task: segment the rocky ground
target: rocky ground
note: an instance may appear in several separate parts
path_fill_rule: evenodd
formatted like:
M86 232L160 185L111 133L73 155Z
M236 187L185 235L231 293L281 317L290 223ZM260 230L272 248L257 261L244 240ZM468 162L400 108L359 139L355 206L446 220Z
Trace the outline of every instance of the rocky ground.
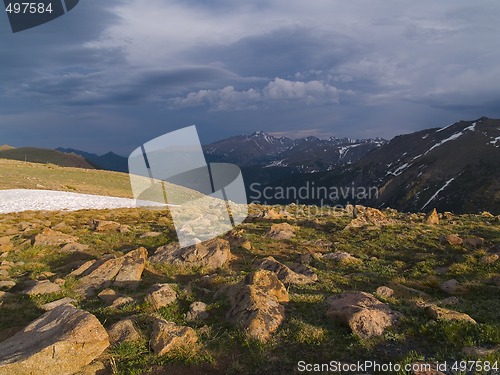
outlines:
M317 363L376 360L382 363L425 363L460 360L500 361L500 218L490 214L457 216L450 213L410 214L350 206L341 212L321 212L315 208L293 205L285 207L250 206L250 217L238 229L215 239L182 250L176 245L174 228L166 211L141 209L87 210L72 212L28 212L0 215L0 374L144 374L298 373L298 362Z

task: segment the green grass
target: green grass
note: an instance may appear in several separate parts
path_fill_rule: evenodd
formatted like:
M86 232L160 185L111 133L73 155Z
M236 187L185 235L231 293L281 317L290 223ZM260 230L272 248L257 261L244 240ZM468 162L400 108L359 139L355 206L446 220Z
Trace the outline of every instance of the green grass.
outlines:
M78 299L78 306L94 314L108 329L115 321L132 316L146 338L142 341L109 348L101 358L118 374L200 373L253 374L257 373L284 374L294 373L299 359L311 363L324 363L332 360L346 362L370 360L405 363L471 359L461 353L464 346L492 347L500 344L500 289L489 280L500 275L500 262L485 264L482 260L492 245L500 243L500 223L497 219L471 215L456 216L453 221L439 226L429 226L409 219L408 215L395 213L397 224L376 230L342 230L350 219L344 216L322 216L315 225L298 225L295 238L287 241L277 241L265 236L272 224L279 222L303 223L304 218L272 221L259 219L243 223L241 235L252 243L252 250L232 246L233 260L209 279L203 277L205 270L164 265L158 266L147 265L141 284L136 291L117 290L134 298L135 302L121 308L106 307L98 298ZM75 267L70 264L98 258L107 253L118 255L143 245L151 256L159 246L175 241L175 234L169 214L163 210L121 209L96 211L19 213L0 216L0 238L4 232L13 233L14 249L3 259L16 263L9 271L11 277L20 284L47 271L53 272L67 280L62 292L54 295L29 297L20 295L2 303L0 319L0 338L5 339L13 328L18 330L42 314L41 305L64 296L77 297L73 292L78 280L65 276ZM340 263L328 260L313 259L310 264L319 277L315 284L289 286L290 302L285 304L287 317L268 343L261 343L250 339L224 318L230 304L223 295L215 296L215 292L222 286L235 283L252 271L263 257L271 255L284 263L296 261L301 254L327 251L345 251L361 260L353 263ZM380 337L362 340L351 334L347 326L326 319L326 298L342 291L357 290L373 293L380 285L399 284L426 293L428 297L412 295L391 297L384 300L394 310L402 314L399 323ZM199 337L199 344L159 357L150 351L147 339L151 331L151 320L154 315L195 329ZM441 283L453 277L466 287L458 297L459 305L446 307L471 315L478 325L432 320L425 310L416 306L417 300L436 303L448 296L438 288ZM64 222L61 231L79 237L79 242L91 246L86 253L62 254L57 247L28 245L24 242L49 226L55 226ZM155 283L177 283L178 300L170 306L155 310L143 302L144 293ZM116 221L130 226L130 233L94 233L88 223L95 218ZM441 244L438 236L455 233L463 237L482 236L486 243L479 248ZM202 322L186 322L186 314L192 301L203 301L209 305L210 318ZM313 244L319 239L331 242L334 248L329 250ZM140 238L141 234L151 231L162 232L160 237ZM24 233L18 228L23 221L34 225ZM499 352L481 360L500 361Z

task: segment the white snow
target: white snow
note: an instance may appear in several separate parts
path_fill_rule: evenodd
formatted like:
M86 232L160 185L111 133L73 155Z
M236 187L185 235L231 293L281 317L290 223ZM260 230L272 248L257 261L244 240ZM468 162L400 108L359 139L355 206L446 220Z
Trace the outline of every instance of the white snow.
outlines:
M497 147L499 146L496 146L496 143L500 142L500 136L493 139L493 140L488 143L492 144L495 145L496 148Z
M434 149L440 146L449 141L455 140L456 139L463 135L463 132L458 132L460 133L456 133L445 139L439 142L434 145L423 154L425 155Z
M339 153L339 159L343 159L347 154L349 150L349 149L354 148L360 146L360 144L354 144L352 145L351 145L339 147L338 151Z
M436 132L440 132L443 131L448 128L452 126L453 125L455 124L453 123L451 124L450 124L444 127L437 130Z
M0 190L0 214L27 211L31 210L38 211L55 211L59 210L70 211L74 211L84 209L103 209L126 208L142 207L146 206L153 207L165 207L166 205L160 203L123 198L57 191L45 190L15 189L10 190Z
M405 163L393 171L388 171L386 174L386 175L391 174L394 176L397 176L401 174L404 170L410 166L411 166L411 164Z
M422 210L437 197L439 193L445 189L455 178L452 178L446 182L443 187L442 187L427 201L421 209Z
M458 133L456 133L445 139L440 142L439 142L434 145L428 150L423 154L425 155L434 149L449 141L455 140L456 139L463 135L465 131L470 130L468 131L473 131L475 130L476 122L474 122L471 126L467 127L462 131ZM441 129L442 130L445 128Z

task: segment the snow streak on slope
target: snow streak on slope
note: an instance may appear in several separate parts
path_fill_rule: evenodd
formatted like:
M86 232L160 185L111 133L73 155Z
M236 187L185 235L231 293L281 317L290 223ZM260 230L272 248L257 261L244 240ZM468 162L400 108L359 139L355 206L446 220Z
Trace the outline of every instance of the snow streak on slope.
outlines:
M445 189L455 178L452 178L446 182L444 186L439 189L422 207L421 210L422 210L437 197L439 193Z
M450 141L454 140L458 138L462 135L464 134L464 132L468 130L473 131L475 130L476 123L474 122L472 125L464 129L462 132L456 133L445 139L439 142L434 145L428 150L424 153L424 155L428 153L434 149L440 146L449 141Z
M84 209L103 209L126 208L143 207L147 206L154 207L164 207L165 205L159 203L132 199L93 195L68 192L44 190L14 189L10 190L0 190L0 214L34 210L36 211L41 210L54 211L58 210L73 211Z

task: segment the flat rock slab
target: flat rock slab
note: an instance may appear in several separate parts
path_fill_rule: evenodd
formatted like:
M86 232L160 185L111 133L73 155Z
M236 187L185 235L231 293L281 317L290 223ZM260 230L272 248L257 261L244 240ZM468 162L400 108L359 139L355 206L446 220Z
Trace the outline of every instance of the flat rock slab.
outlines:
M141 247L126 254L118 258L112 258L99 263L99 261L87 263L81 266L85 270L75 270L72 274L79 274L83 276L80 281L76 291L87 296L91 296L95 294L97 290L106 288L112 285L119 287L133 288L137 287L141 279L147 257L147 250Z
M34 246L40 245L51 246L56 246L70 243L78 241L78 237L72 236L49 228L45 228L41 233L36 236L33 243Z
M108 333L94 315L69 305L62 305L46 313L13 336L0 344L0 375L24 375L28 374L47 375L68 375L73 374L90 363L104 351L109 345Z

